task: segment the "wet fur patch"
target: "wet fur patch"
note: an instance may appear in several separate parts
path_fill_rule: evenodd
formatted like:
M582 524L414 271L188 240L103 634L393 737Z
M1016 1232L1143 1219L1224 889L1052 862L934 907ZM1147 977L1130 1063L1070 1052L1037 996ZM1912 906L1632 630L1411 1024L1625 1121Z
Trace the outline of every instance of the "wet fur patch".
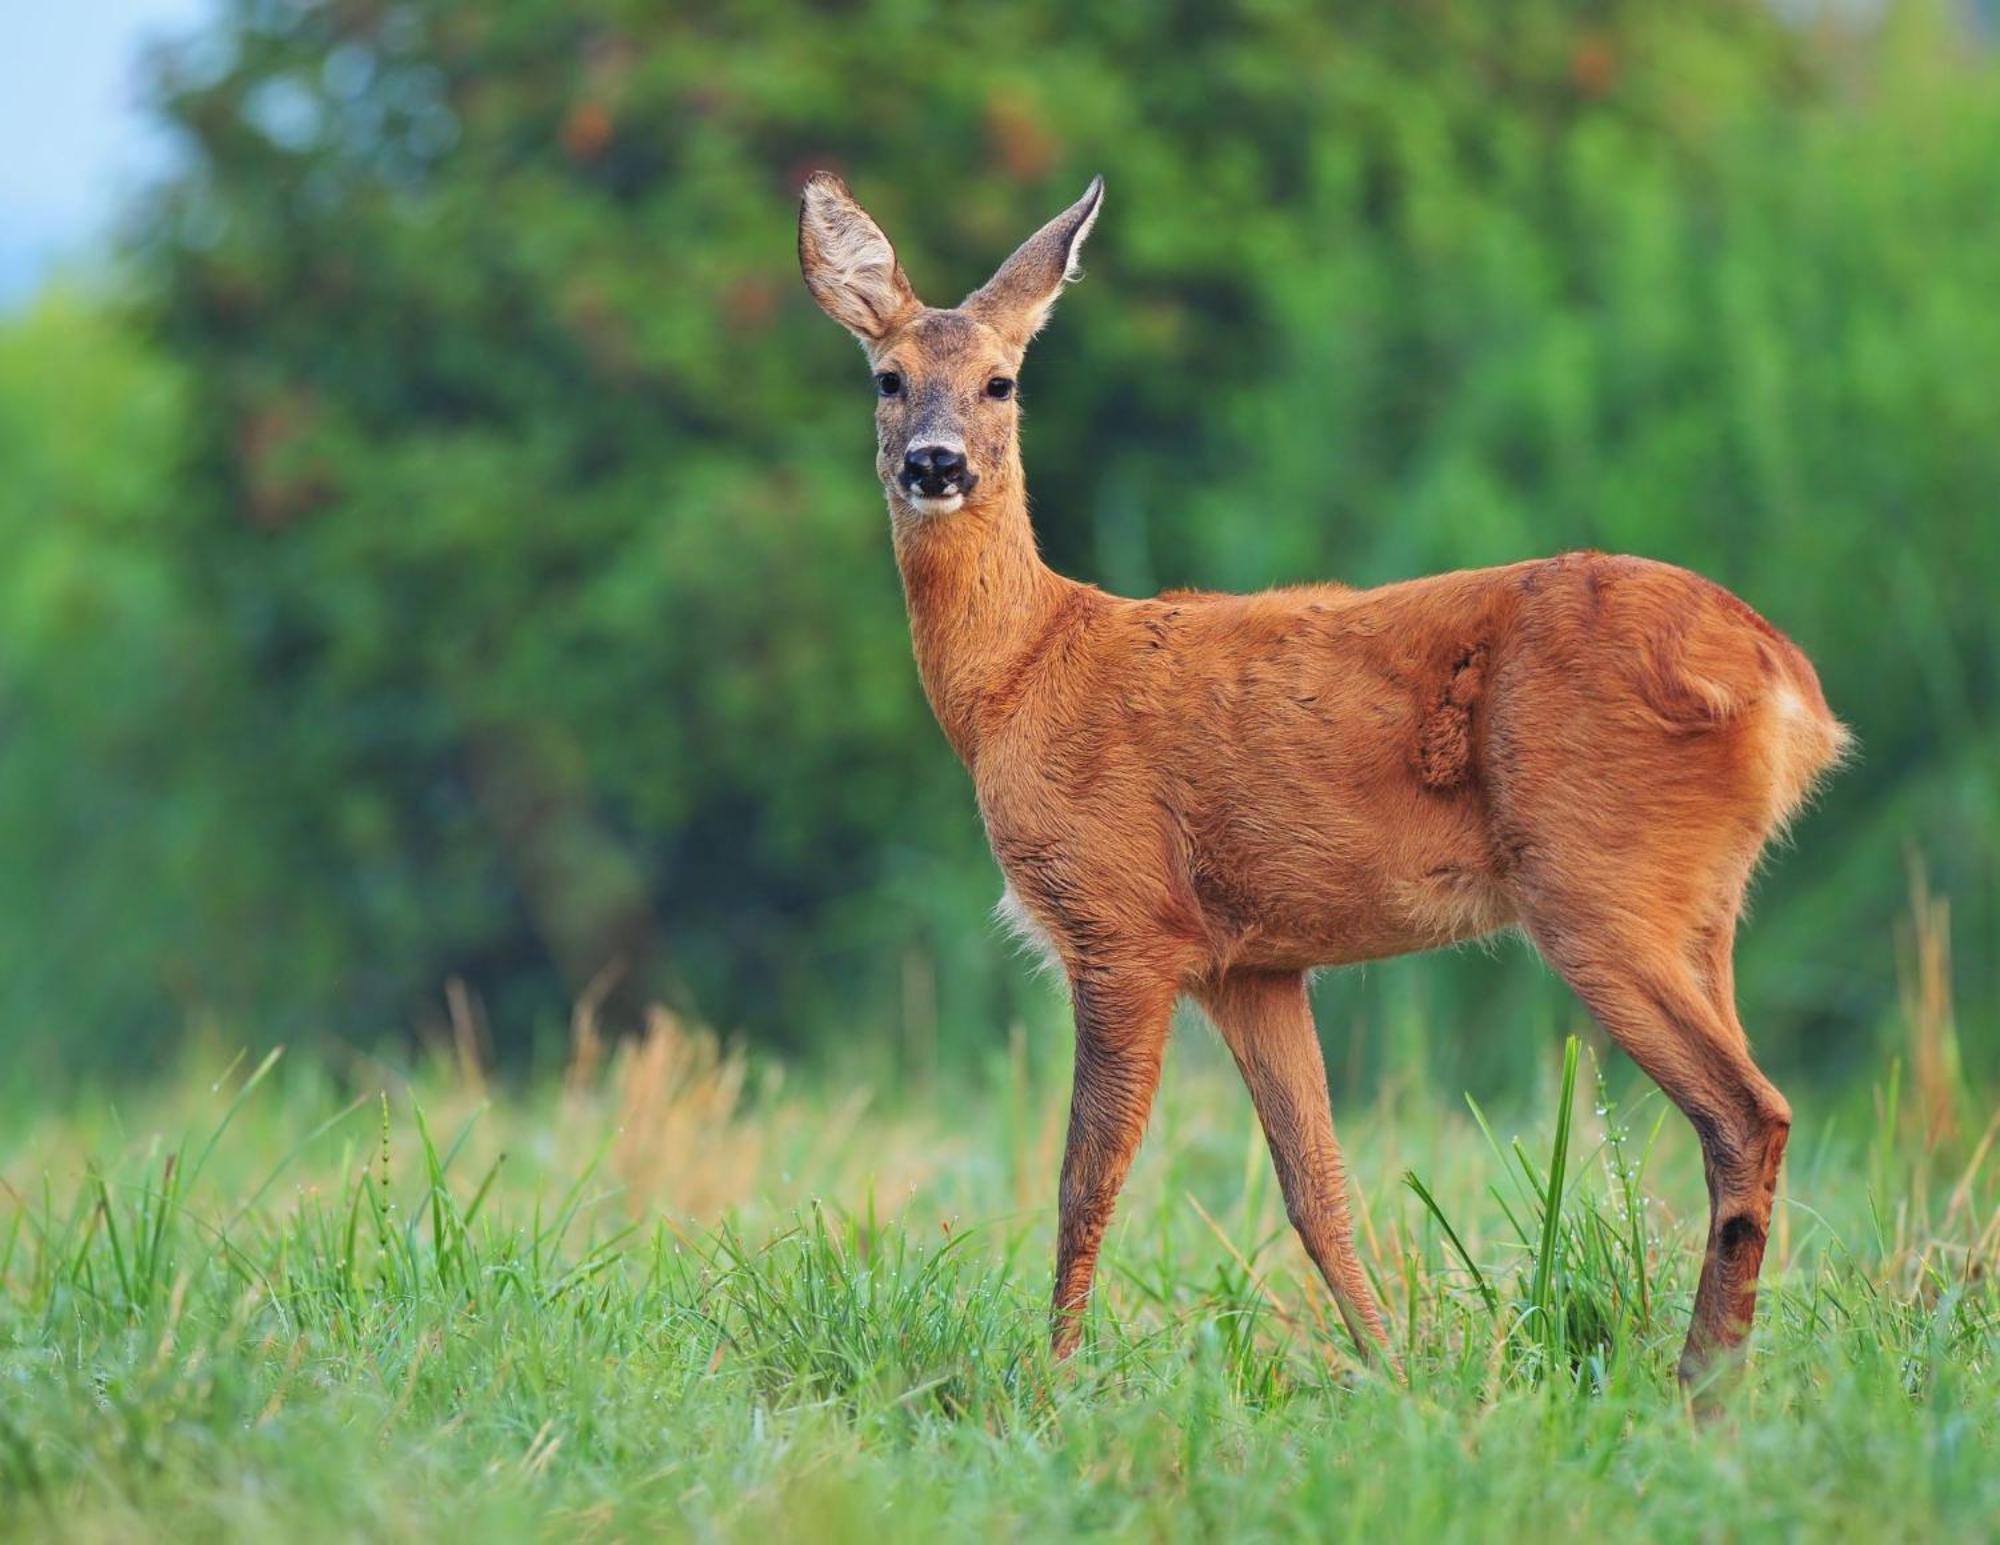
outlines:
M1483 690L1488 651L1482 642L1463 649L1423 716L1416 752L1416 768L1423 786L1437 791L1458 787L1470 781L1473 773L1473 742L1472 711Z

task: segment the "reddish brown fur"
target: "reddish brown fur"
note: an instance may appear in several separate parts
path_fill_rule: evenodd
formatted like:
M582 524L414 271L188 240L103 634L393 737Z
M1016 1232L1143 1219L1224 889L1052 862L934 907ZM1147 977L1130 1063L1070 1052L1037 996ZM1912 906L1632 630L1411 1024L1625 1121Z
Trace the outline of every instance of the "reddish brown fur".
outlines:
M1017 919L1047 942L1073 987L1078 1034L1076 1087L1063 1174L1053 1337L1060 1354L1074 1347L1103 1233L1148 1115L1175 1000L1192 994L1232 1047L1269 1137L1291 1217L1361 1345L1388 1351L1381 1315L1354 1250L1320 1054L1304 992L1306 972L1522 929L1619 1042L1688 1114L1704 1146L1713 1220L1682 1371L1691 1380L1746 1335L1790 1109L1752 1062L1733 999L1731 953L1745 888L1766 841L1799 807L1845 743L1804 654L1742 602L1695 574L1642 559L1584 553L1355 591L1332 584L1243 596L1190 593L1127 601L1057 576L1040 561L1026 511L1013 403L989 414L977 386L995 370L1013 371L1096 212L1096 186L1002 269L1013 304L1034 312L1010 325L990 311L948 328L910 295L864 308L897 320L861 337L872 358L952 395L980 482L951 513L923 515L895 484L908 411L879 414L883 467L922 681L944 731L968 768ZM859 207L830 179L809 186L804 221L851 232ZM884 239L873 270L902 276Z

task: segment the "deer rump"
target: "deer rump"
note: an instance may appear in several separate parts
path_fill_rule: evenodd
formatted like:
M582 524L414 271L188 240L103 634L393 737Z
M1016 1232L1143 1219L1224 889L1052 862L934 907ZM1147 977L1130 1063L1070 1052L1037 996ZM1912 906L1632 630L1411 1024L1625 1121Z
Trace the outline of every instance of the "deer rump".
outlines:
M1242 596L1177 593L1137 602L1082 591L1025 653L989 701L975 776L993 848L1010 882L1004 915L1072 968L1149 939L1199 961L1203 977L1241 968L1286 971L1374 959L1473 939L1532 919L1549 897L1629 882L1633 913L1685 913L1722 883L1745 880L1770 836L1797 811L1845 743L1805 655L1739 599L1696 574L1648 560L1585 553L1356 591L1328 585Z

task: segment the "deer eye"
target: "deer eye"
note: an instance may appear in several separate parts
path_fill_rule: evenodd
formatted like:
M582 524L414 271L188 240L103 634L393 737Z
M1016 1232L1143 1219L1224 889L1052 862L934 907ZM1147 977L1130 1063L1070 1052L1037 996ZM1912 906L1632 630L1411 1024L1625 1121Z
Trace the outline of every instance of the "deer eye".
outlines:
M997 376L992 378L986 383L985 392L988 397L997 401L1004 401L1011 397L1015 389L1015 382L1012 378Z
M895 371L882 371L875 376L875 382L879 395L885 398L897 396L902 390L902 377Z

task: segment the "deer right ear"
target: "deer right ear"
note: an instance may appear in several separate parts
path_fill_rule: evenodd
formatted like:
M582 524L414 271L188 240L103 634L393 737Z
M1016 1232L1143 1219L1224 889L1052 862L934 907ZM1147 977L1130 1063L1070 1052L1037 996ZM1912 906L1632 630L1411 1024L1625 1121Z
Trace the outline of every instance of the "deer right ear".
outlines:
M966 298L962 308L990 324L1019 347L1024 347L1040 329L1064 286L1079 276L1078 257L1101 209L1105 181L1094 176L1082 198L1047 224L1017 250L982 288Z
M837 176L819 171L808 180L802 193L799 229L799 257L805 283L824 312L867 343L879 342L921 305L906 279L890 242Z

